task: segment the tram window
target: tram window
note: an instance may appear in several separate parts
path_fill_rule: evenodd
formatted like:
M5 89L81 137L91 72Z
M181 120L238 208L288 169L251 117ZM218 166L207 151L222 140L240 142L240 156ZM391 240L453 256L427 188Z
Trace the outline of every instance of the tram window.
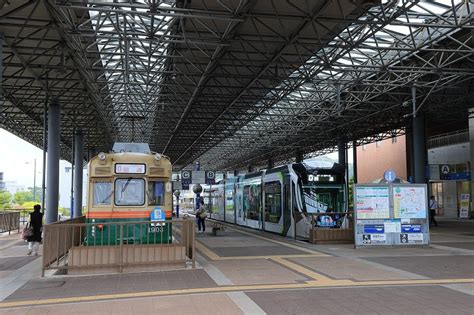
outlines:
M165 183L160 181L152 181L154 182L149 182L148 187L148 205L154 206L155 205L164 205L165 199Z
M260 211L261 211L260 207L261 191L260 184L253 184L244 186L243 191L243 210L244 214L248 219L253 220L260 220Z
M108 182L98 181L93 183L93 204L94 206L103 205L110 205L111 203L112 189L112 182L106 181Z
M281 185L279 181L265 183L265 221L271 223L279 223L281 216Z
M115 182L115 204L118 206L140 206L144 205L145 201L145 183L144 179L135 179L129 178L127 179L117 179Z

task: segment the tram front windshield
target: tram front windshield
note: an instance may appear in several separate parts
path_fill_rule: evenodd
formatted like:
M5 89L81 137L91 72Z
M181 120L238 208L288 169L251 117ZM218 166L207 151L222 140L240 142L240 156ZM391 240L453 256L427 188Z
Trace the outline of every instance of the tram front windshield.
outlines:
M145 180L143 179L123 178L125 179L117 179L115 182L115 204L118 206L140 206L144 205L145 201Z
M307 212L310 213L335 212L345 212L344 197L344 185L336 180L336 176L328 175L321 175L317 176L309 175L306 183L303 183L303 190Z

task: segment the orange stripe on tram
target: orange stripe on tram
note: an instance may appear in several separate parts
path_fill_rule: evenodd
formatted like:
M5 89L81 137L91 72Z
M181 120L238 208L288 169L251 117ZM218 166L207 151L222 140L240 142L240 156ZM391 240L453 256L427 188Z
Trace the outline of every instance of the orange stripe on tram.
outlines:
M152 211L90 211L86 214L86 218L94 219L123 218L149 218L150 216L150 212ZM170 210L165 210L165 214L166 218L171 218L172 216L172 211Z

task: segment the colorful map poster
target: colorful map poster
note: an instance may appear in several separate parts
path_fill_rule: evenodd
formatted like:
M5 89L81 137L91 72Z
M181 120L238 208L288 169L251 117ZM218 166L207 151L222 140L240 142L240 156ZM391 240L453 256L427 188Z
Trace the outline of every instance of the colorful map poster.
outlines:
M419 186L415 186L407 187L399 186L393 188L394 216L395 218L410 219L423 219L427 217L427 204L425 187Z
M384 219L390 217L389 196L389 187L380 187L376 186L366 187L362 186L362 187L356 186L356 205L355 210L357 213L357 219Z

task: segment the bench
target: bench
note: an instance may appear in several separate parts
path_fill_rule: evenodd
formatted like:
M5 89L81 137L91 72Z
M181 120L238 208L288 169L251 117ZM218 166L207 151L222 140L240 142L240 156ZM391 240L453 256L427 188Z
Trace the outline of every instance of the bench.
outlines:
M216 236L221 235L223 235L225 230L225 226L221 223L214 221L212 221L211 224L212 230L212 234Z

